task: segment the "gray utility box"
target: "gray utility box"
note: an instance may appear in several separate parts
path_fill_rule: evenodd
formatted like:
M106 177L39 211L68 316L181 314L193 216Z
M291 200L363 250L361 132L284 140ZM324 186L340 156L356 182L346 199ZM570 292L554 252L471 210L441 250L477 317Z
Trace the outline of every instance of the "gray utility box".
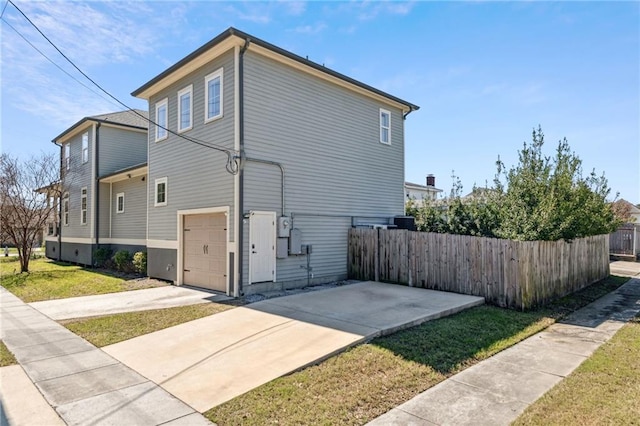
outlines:
M302 248L303 250L302 243L302 233L298 228L291 229L289 241L289 255L299 255L304 254Z
M290 235L292 225L292 221L291 217L283 216L278 218L278 229L277 236L280 238L288 238Z
M280 259L284 259L288 257L288 246L289 242L288 238L277 238L276 249L276 258Z

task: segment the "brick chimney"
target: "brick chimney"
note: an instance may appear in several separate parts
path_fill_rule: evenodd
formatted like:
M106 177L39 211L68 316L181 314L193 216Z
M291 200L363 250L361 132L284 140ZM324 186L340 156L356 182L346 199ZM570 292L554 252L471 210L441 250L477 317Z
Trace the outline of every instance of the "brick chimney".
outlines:
M435 176L432 174L428 174L426 177L426 186L433 187L435 187Z

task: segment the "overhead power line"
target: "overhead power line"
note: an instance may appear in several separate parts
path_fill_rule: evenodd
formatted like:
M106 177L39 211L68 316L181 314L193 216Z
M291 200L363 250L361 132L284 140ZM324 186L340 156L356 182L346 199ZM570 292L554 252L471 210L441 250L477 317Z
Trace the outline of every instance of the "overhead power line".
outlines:
M101 91L120 105L125 108L130 112L138 116L152 125L161 128L178 137L206 148L213 149L226 154L227 158L226 170L231 174L237 174L239 167L239 163L237 155L230 149L223 147L178 133L168 128L157 123L126 104L110 93L83 71L66 55L60 50L52 40L47 37L33 21L11 0L7 0L7 4L10 3L24 18L58 53L82 75ZM35 48L32 43L28 44ZM7 24L6 20L2 19Z

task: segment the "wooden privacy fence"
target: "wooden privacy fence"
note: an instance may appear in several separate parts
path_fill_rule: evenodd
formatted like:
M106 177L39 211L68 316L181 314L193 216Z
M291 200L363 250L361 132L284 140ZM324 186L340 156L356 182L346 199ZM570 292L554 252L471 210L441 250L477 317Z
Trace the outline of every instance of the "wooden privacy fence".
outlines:
M610 253L615 255L634 256L640 251L636 246L637 234L636 227L630 223L629 224L625 224L620 227L614 232L610 234Z
M570 241L517 241L459 235L416 232L404 230L392 230L352 228L349 232L348 268L349 278L407 284L411 286L481 296L489 303L503 307L526 309L542 305L554 299L578 290L609 275L609 235L599 235Z

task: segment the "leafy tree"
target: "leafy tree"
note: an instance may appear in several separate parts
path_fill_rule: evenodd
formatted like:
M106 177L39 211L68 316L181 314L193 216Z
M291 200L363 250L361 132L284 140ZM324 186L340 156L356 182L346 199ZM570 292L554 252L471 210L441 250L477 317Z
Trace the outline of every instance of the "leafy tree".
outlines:
M584 177L582 173L582 162L570 148L566 138L560 141L553 157L543 156L544 135L540 127L533 130L531 145L525 143L519 153L519 163L508 170L498 157L497 170L493 188L474 188L469 197L461 197L462 185L459 179L453 174L453 188L449 197L442 201L426 203L421 207L413 205L407 207L407 213L415 216L418 229L422 231L495 237L519 240L569 240L586 236L610 233L616 229L622 221L614 215L614 211L606 199L610 192L607 181L603 174L599 176L593 171Z
M50 202L50 197L60 198L59 171L59 159L56 155L43 153L39 155L34 155L26 161L21 161L7 153L3 153L0 157L0 224L2 231L3 242L7 241L17 248L21 272L28 272L32 250L50 217L55 214L56 204Z
M543 156L544 135L540 126L532 134L532 142L529 146L525 143L519 154L519 163L507 171L502 162L498 159L498 171L495 181L495 189L498 196L500 223L497 233L499 237L517 240L569 240L586 236L611 233L620 224L615 218L610 205L606 199L610 192L605 175L597 176L594 170L585 178L582 174L582 161L570 148L566 138L559 142L554 158Z

